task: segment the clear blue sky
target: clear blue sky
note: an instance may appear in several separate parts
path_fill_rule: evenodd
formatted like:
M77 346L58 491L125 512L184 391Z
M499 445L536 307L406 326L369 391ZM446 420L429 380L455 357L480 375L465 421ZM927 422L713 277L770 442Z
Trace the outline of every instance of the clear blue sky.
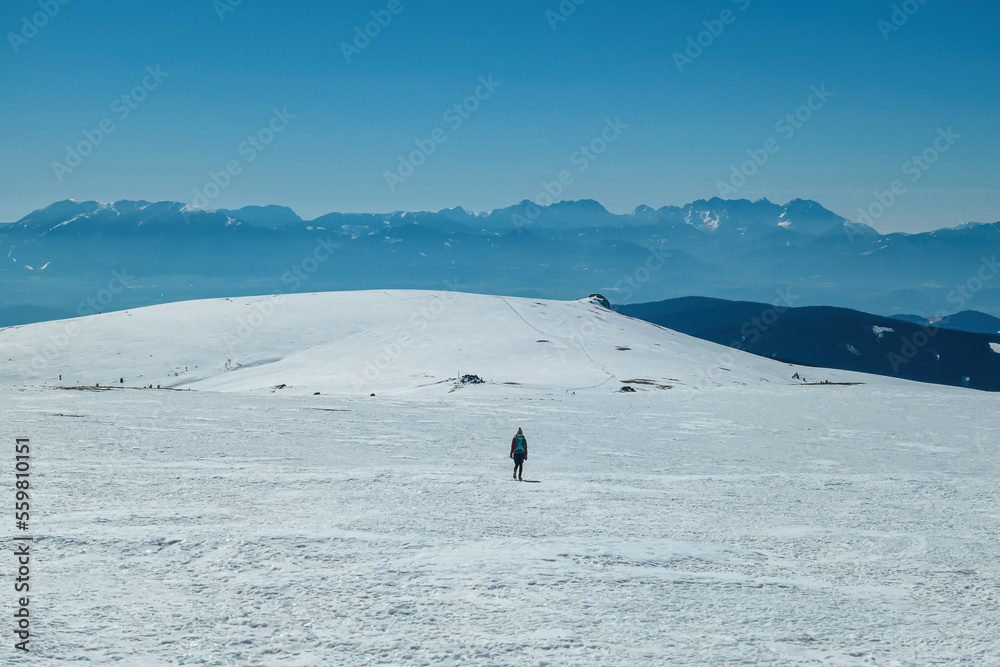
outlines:
M71 0L34 32L23 23L42 10L38 0L6 0L0 9L0 87L5 92L4 122L0 124L0 220L12 220L62 198L194 201L194 191L232 160L241 171L209 202L214 209L272 203L289 205L307 219L330 211L434 210L455 205L482 211L534 197L564 169L574 174L561 199L595 198L617 213L716 196L734 166L773 137L779 149L731 197L785 201L797 197L814 199L849 219L899 178L907 189L874 224L882 231L918 231L963 223L1000 221L998 169L1000 101L1000 7L994 3L928 0L891 34L878 25L894 13L891 0L845 0L836 3L748 0L715 0L684 2L587 0L554 29L546 10L558 11L559 0L486 2L402 0L400 13L348 63L341 47L390 0L273 2L244 0L220 20L218 8L230 0ZM448 138L393 193L384 174L439 127ZM629 128L582 172L573 151L600 136L606 118L620 118ZM66 162L66 146L87 140L106 118L115 126L80 164L58 179L52 162ZM475 92L480 76L502 83L457 129L443 118L446 111ZM732 21L680 72L674 58L726 8ZM808 101L813 85L834 93L791 137L776 122ZM269 125L274 107L296 116L253 160L243 141ZM933 146L940 129L960 135L915 182L906 161ZM122 119L123 102L113 102L145 81L152 90ZM145 71L158 66L170 75L157 84Z

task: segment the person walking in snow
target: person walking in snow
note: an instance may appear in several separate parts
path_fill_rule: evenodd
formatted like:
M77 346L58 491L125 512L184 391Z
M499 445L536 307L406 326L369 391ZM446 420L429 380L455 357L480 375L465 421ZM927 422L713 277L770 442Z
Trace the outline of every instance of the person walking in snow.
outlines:
M527 444L521 428L518 428L517 434L513 437L511 445L510 458L514 460L514 479L521 480L521 475L523 471L523 463L527 458Z

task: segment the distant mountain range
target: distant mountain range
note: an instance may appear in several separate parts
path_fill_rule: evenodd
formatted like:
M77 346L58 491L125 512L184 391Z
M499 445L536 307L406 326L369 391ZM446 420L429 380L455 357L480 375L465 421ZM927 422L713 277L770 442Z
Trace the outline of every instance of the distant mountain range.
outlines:
M480 214L456 208L436 212L332 213L307 221L285 206L255 206L232 210L193 209L177 202L120 201L112 203L61 201L0 228L0 306L32 306L76 313L112 310L183 299L284 292L382 288L456 289L486 293L566 299L597 291L622 304L692 295L771 302L778 292L798 305L825 304L886 313L917 313L922 317L937 317L969 308L1000 316L1000 290L993 258L1000 245L1000 224L970 224L923 234L881 234L870 227L848 221L812 201L796 200L780 205L767 201L713 199L676 207L639 207L627 215L612 214L595 201L560 202L543 208L528 202Z
M616 307L621 313L700 338L789 363L862 372L913 380L1000 392L1000 333L985 334L921 325L899 319L882 317L848 309L827 307L808 307L790 308L763 303L740 302L698 297L688 297L657 302ZM972 324L984 322L990 316L966 312L951 319Z
M976 311L963 311L946 317L930 319L922 316L905 314L901 315L893 315L893 319L898 319L927 327L933 327L977 333L992 334L1000 334L1000 318Z

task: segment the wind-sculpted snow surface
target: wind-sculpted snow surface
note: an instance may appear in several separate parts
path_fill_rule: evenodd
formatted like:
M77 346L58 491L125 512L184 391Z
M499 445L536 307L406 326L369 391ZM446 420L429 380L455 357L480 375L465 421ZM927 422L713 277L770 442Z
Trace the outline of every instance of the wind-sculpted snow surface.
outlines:
M995 546L998 424L992 396L945 387L781 386L763 384L682 393L576 394L543 391L474 395L474 387L441 396L335 398L305 395L117 390L0 389L0 420L8 434L32 437L33 524L32 663L295 665L446 665L997 664L1000 557ZM532 443L523 483L510 480L509 442L519 425Z

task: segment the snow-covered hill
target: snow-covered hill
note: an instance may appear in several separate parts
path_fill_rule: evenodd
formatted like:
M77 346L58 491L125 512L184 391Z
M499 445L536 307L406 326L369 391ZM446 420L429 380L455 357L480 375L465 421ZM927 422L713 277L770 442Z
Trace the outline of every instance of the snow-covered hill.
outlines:
M995 664L998 648L997 480L1000 427L992 393L781 365L609 312L591 300L556 302L437 292L353 292L262 298L188 302L0 330L0 419L8 438L30 438L32 664L61 665L73 660L120 664L333 665L850 665ZM531 448L522 483L511 480L510 439L522 426ZM861 386L796 386L795 373L814 381L864 380ZM457 374L481 374L487 384L456 386ZM202 391L141 390L150 383ZM627 379L637 393L616 393ZM120 379L126 388L96 391Z
M204 300L169 304L0 330L0 384L69 385L124 385L223 391L281 390L287 393L356 395L372 393L449 392L463 375L479 375L487 384L474 387L476 392L532 390L614 393L627 384L640 392L728 385L792 384L796 373L810 381L888 381L844 372L797 368L726 348L618 314L601 306L595 299L561 302L448 292L412 291L361 291Z

